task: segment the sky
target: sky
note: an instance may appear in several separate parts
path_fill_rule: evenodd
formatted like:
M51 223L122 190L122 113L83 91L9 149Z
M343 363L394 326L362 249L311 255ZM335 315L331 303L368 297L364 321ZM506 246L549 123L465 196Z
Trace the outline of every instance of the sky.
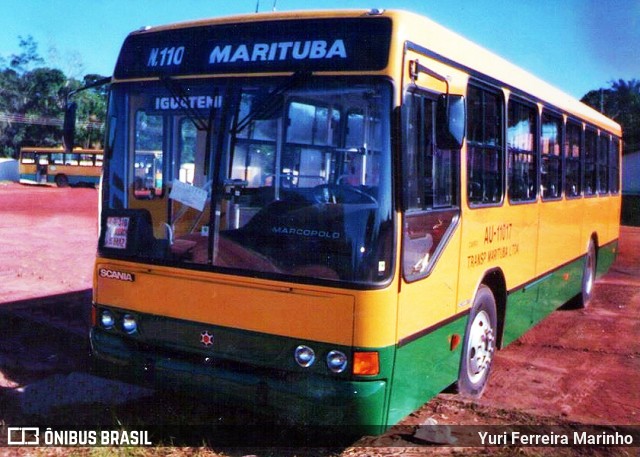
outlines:
M32 36L38 44L38 50L49 66L60 68L69 76L79 78L86 74L111 75L122 43L128 33L141 27L165 24L174 22L243 13L268 12L275 6L278 11L291 11L303 9L368 8L404 9L425 15L514 63L578 99L591 90L610 86L611 81L640 79L640 0L387 0L378 4L357 0L65 0L0 0L0 58L19 52L19 37Z

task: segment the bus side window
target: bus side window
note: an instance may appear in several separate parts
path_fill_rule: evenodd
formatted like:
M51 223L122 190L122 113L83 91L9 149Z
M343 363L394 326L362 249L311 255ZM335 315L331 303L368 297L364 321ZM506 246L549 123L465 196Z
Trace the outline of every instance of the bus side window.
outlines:
M31 152L23 152L22 155L21 159L21 163L26 164L34 164L35 162L35 153Z
M541 178L542 197L544 200L561 198L562 193L562 170L561 143L562 122L561 118L557 116L553 116L546 112L543 112L542 117L541 138L540 142L541 146L542 167Z
M52 163L55 165L64 165L64 155L61 153L55 153L51 155L51 157Z
M95 166L94 157L92 154L80 154L79 156L80 158L79 165L82 166Z
M503 111L504 105L501 95L475 86L469 86L468 93L468 108L467 167L468 200L471 205L500 204L503 196L503 181L504 169L502 137L503 127Z
M603 132L601 132L599 137L598 144L597 162L598 184L598 194L607 194L609 191L609 181L608 177L610 164L609 163L609 145L610 141L609 136Z
M74 166L79 164L79 155L74 153L68 153L70 154L65 154L65 159L64 161L65 165L74 165Z
M584 174L585 178L584 185L584 194L588 196L595 195L597 190L597 171L596 167L597 143L597 132L591 128L587 128L585 132L585 139L584 156L585 160L584 165Z
M610 157L609 163L610 177L610 187L611 193L615 194L619 193L620 188L619 181L620 177L619 148L619 141L617 138L613 138L612 142L611 142L609 151Z
M581 169L580 165L581 155L581 143L582 129L579 124L571 122L567 122L566 127L566 131L564 147L565 163L565 194L568 198L580 196L582 191Z
M458 151L437 149L435 142L435 123L434 100L417 94L408 94L405 98L404 120L405 144L403 161L404 167L403 171L405 218L403 236L403 275L408 282L427 276L437 257L438 247L446 241L447 234L457 220L459 211L457 198L458 166L457 156Z
M537 112L536 108L510 99L508 105L508 122L507 137L508 153L509 199L516 202L533 201L537 198L537 156L536 152Z

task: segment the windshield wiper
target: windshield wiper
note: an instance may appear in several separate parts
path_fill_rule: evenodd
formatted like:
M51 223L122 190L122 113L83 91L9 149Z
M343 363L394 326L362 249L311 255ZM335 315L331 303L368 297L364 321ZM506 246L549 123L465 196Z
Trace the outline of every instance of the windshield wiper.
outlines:
M237 122L233 132L236 135L240 133L256 119L264 119L269 118L275 114L278 110L282 108L282 100L281 95L307 81L311 77L311 72L296 72L282 84L265 96L256 105L245 117Z

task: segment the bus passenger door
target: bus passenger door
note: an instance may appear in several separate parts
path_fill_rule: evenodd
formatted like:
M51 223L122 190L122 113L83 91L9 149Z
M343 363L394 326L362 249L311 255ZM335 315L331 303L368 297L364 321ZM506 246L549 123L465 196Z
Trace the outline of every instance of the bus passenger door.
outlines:
M402 271L402 284L398 302L398 347L389 415L392 423L421 405L425 399L439 393L456 378L459 366L459 357L450 350L452 334L450 326L441 324L455 314L460 246L459 216L459 150L440 149L436 144L436 98L416 91L405 94L403 113L404 146L403 151L403 218L401 267Z

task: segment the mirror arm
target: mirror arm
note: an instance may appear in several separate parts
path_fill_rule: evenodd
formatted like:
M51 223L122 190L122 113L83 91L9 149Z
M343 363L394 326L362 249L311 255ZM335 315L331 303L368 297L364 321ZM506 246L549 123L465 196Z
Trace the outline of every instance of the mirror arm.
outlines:
M446 84L446 95L449 96L450 92L449 79L446 77L428 68L421 64L418 59L410 61L410 75L411 79L414 84L417 80L420 73L426 74Z
M75 128L77 104L74 102L69 102L69 99L76 94L82 91L102 86L111 82L112 78L110 77L106 77L84 86L78 89L70 91L65 97L65 114L63 126L63 144L65 151L70 152L73 150L75 135Z

